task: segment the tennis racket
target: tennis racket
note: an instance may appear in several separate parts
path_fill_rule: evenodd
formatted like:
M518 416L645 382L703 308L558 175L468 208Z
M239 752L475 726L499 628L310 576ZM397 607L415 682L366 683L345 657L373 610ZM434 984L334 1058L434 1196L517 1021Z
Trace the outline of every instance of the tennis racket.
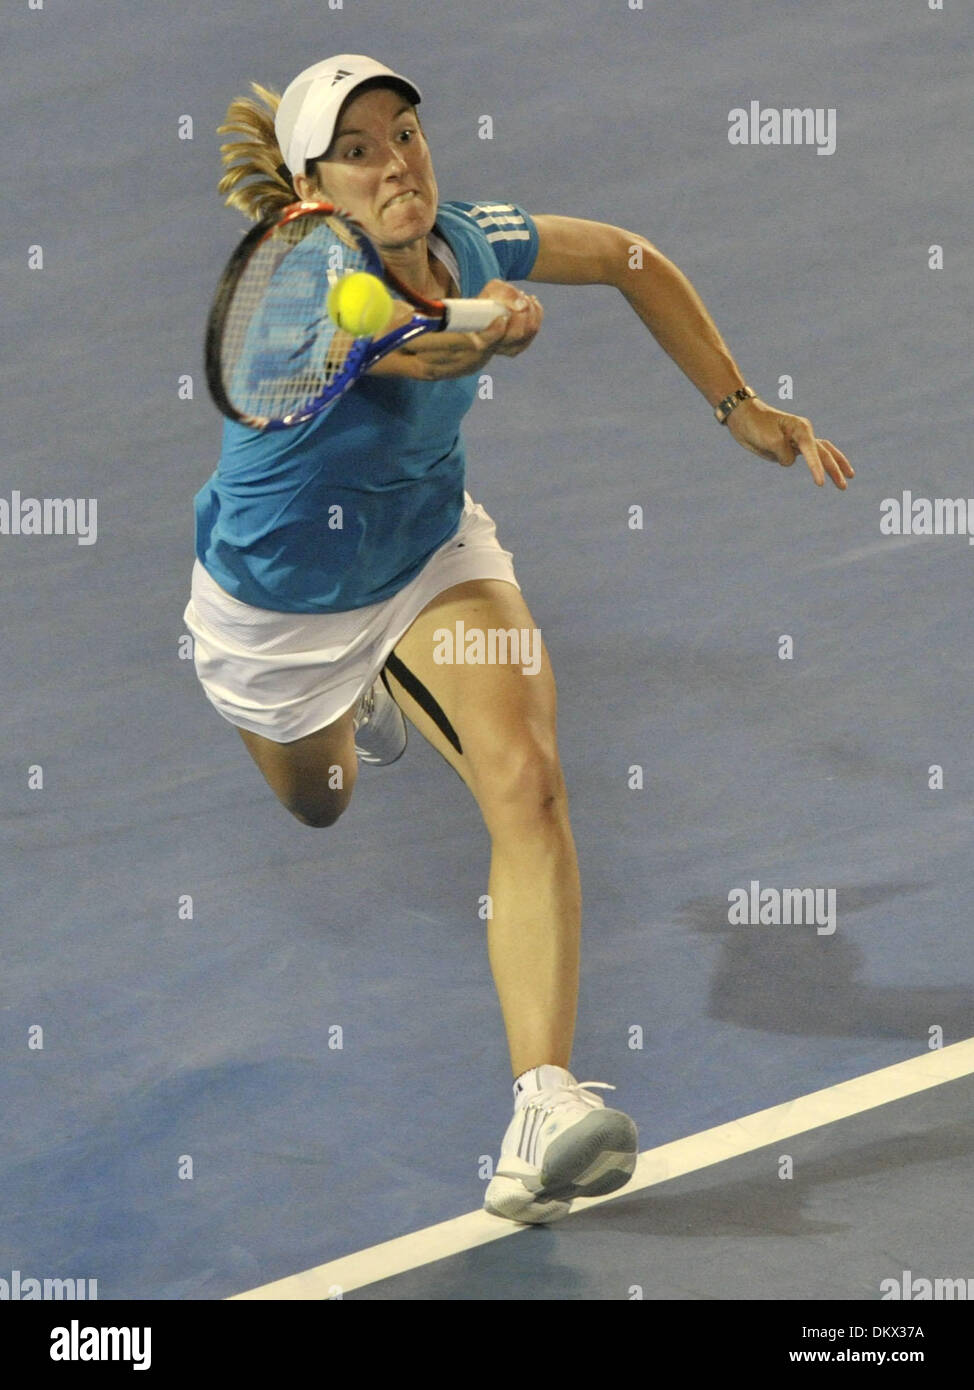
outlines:
M247 233L230 258L219 283L208 318L205 347L206 378L213 401L225 417L262 431L286 428L311 420L351 387L372 364L421 334L445 330L473 332L484 328L506 310L489 299L430 300L415 293L388 270L360 226L330 203L301 201L260 222ZM329 289L344 275L364 271L383 279L391 291L415 310L410 321L377 338L356 338L330 320L326 306Z

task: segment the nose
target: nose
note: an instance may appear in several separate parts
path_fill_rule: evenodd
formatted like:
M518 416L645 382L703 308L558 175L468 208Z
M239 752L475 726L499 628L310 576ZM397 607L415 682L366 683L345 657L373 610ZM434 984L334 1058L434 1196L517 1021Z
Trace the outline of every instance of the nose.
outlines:
M396 142L391 142L389 147L390 153L390 161L387 161L390 167L395 169L396 172L402 172L406 170L408 166L403 147Z

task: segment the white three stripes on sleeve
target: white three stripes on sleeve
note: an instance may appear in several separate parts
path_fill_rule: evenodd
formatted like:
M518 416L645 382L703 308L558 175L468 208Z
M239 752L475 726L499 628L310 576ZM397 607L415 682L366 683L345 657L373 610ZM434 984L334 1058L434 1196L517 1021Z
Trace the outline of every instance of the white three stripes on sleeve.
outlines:
M503 240L530 240L530 234L521 215L515 212L511 204L479 204L473 206L469 214L485 232L487 241L492 242Z

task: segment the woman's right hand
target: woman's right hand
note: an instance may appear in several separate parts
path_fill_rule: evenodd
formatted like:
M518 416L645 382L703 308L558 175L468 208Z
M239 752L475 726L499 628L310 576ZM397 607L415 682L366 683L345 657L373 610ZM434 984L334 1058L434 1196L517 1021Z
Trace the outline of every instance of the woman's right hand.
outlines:
M417 379L436 380L460 377L478 372L496 352L509 356L516 356L532 343L541 325L543 310L535 298L523 295L513 286L501 280L490 280L478 297L492 299L505 306L505 311L486 328L477 332L438 332L423 334L372 366L368 374L409 376ZM405 304L398 305L389 329L409 321L412 312Z
M407 374L426 380L436 380L460 377L476 373L485 365L507 336L509 319L504 313L486 328L477 332L435 332L422 335L405 344L387 359L404 358L414 369Z

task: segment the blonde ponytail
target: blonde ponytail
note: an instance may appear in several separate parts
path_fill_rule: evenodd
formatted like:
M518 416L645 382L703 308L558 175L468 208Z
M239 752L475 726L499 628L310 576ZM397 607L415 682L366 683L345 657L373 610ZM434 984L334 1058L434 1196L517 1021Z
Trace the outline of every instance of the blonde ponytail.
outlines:
M277 142L274 126L274 118L281 99L280 94L251 81L251 88L259 100L248 97L235 98L230 104L224 123L218 129L218 133L245 137L223 143L220 156L226 169L218 184L218 191L228 205L236 208L255 221L276 212L297 199L283 164L283 157Z

